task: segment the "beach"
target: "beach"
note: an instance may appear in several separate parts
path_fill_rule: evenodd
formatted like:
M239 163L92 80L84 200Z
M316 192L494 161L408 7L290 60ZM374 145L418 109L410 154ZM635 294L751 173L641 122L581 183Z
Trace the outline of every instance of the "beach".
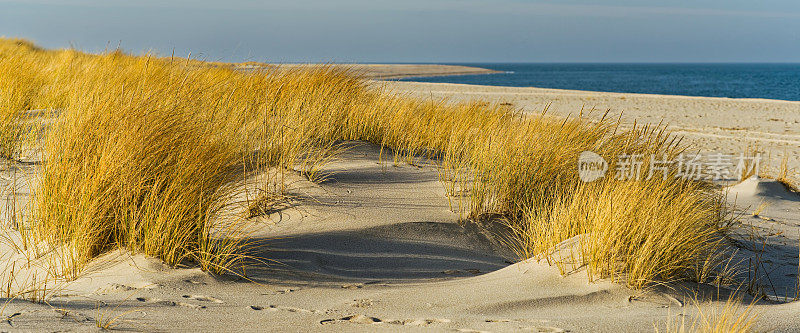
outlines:
M247 235L260 245L248 254L261 259L234 273L214 276L195 267L170 267L154 258L115 248L95 260L77 280L53 286L55 293L42 304L19 299L9 300L3 309L4 330L43 331L85 331L113 319L113 328L140 331L204 331L361 332L365 331L454 332L646 332L667 330L685 318L718 310L731 292L706 284L679 283L634 290L610 279L590 280L580 267L566 275L546 260L529 259L520 261L493 227L463 220L454 206L459 206L446 190L436 161L424 159L399 164L392 151L364 141L343 141L343 152L325 166L326 180L315 183L297 173L287 174L288 198L285 207L250 220L253 232ZM562 116L619 119L621 128L659 124L683 139L689 152L739 154L755 148L764 153L765 172L775 172L786 155L790 170L800 170L800 102L769 100L673 96L386 81L380 79L431 75L490 73L486 70L458 66L414 65L359 65L374 86L381 86L395 94L448 103L475 101L500 104L527 114ZM800 232L800 195L771 179L761 178L727 186L729 203L736 205L744 223L765 235L732 256L738 262L758 255L769 276L772 298L762 300L751 308L760 315L755 328L789 333L797 328L800 302L783 302L795 296ZM3 188L21 188L22 195L31 194L25 179L35 179L35 164L3 170ZM576 246L580 236L559 244L558 251ZM751 213L765 202L769 204L757 214Z

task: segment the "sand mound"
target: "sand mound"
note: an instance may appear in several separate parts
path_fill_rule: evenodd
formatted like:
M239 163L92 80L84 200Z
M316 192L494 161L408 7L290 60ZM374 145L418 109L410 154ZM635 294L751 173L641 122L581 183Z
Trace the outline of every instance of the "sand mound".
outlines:
M792 300L797 294L798 272L798 240L800 236L800 194L791 191L784 185L774 180L756 177L751 177L738 184L726 188L729 201L741 215L739 219L745 226L732 235L738 251L731 261L734 264L739 264L744 270L756 277L753 288L769 299L780 301Z
M796 202L800 202L800 194L790 190L783 184L774 180L753 176L735 185L726 188L730 196L734 196L740 199L750 201L755 199L769 201L782 200Z

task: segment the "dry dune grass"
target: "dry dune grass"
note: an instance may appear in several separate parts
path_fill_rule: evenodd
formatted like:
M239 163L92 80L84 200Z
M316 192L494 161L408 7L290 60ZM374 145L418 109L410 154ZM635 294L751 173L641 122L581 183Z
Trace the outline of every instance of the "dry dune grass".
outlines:
M523 115L503 105L419 101L383 90L342 69L327 67L238 71L229 67L207 66L183 59L127 55L117 51L95 56L71 50L43 51L25 41L1 40L0 49L0 104L3 126L14 126L24 109L58 109L62 112L43 144L41 175L29 221L31 242L63 249L60 276L73 277L94 257L113 248L124 248L161 258L170 265L193 260L209 271L222 272L238 264L241 244L234 240L242 222L227 220L223 228L213 222L237 189L234 185L253 170L296 170L313 179L320 175L320 166L335 153L339 140L365 140L396 151L394 162L416 163L419 158L432 158L440 163L440 175L457 206L470 219L498 218L511 226L520 256L548 256L550 249L565 240L582 234L581 263L594 278L617 278L638 289L654 281L681 279L704 280L717 263L721 234L728 225L718 193L702 182L675 180L618 181L610 177L585 185L576 176L576 158L583 151L592 150L613 163L621 154L642 154L645 160L651 156L675 156L682 151L672 137L657 128L619 129L613 121L590 122L579 117L568 119ZM3 138L5 144L17 139Z
M20 125L20 120L25 117L24 111L38 108L39 92L37 88L43 85L45 80L40 71L31 71L27 69L37 65L37 58L29 55L42 53L31 43L23 40L7 40L0 44L0 52L3 56L3 61L0 65L0 99L3 103L0 103L0 156L9 159L13 159L17 157L22 139L25 133L24 129Z
M478 147L462 146L453 150L463 153L451 158L444 158L451 170L449 177L459 179L460 192L468 192L471 218L501 215L514 234L510 243L522 258L539 257L558 265L564 272L585 266L590 277L620 279L637 289L659 280L687 279L704 282L722 263L717 255L722 245L721 236L731 224L720 195L710 184L679 178L673 173L665 179L658 173L648 180L649 168L646 162L641 166L642 181L618 181L612 175L594 183L582 183L576 176L576 160L581 151L594 151L613 163L618 156L639 154L644 162L651 157L660 160L672 159L683 151L678 143L657 128L642 128L620 133L613 124L606 122L594 124L576 119L555 123L549 118L533 117L502 125L478 143ZM572 258L553 257L552 252L560 243L580 235L580 246ZM468 170L465 175L456 170ZM467 140L456 140L461 145Z
M788 157L783 157L782 161L776 176L774 179L782 184L788 189L793 192L800 193L800 181L798 181L798 175L792 173L788 165Z
M665 323L665 332L673 332L680 333L689 332L712 333L739 333L754 332L754 327L759 316L753 309L755 302L745 303L741 296L733 293L723 304L711 304L704 308L698 305L696 309L697 313L692 317L684 312L677 319L672 318ZM656 324L655 331L660 332L659 328ZM696 304L701 303L697 300Z
M720 214L724 207L711 190L698 183L681 182L659 179L646 182L607 183L579 185L575 190L554 195L530 210L520 223L512 223L512 228L524 245L520 248L530 256L540 255L551 261L555 261L564 272L584 265L590 276L625 280L632 287L641 288L659 279L687 279L697 281L707 281L722 262L718 256L723 240L720 233L724 231L726 218ZM578 248L565 249L558 244L578 235ZM567 261L562 260L565 250L570 252Z

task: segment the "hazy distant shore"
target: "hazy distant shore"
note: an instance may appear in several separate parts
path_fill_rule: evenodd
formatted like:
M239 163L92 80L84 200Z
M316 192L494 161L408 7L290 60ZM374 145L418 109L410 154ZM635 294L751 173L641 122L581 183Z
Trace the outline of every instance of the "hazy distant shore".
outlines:
M380 80L418 77L465 75L502 73L499 71L476 67L456 65L418 64L337 64L336 66L347 68L368 78ZM288 68L309 66L316 64L283 64L280 66Z

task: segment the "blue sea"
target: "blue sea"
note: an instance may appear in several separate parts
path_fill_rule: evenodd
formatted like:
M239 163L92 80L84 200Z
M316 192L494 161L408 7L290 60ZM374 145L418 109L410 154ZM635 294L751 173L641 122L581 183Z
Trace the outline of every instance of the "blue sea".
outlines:
M552 88L594 91L657 94L741 98L759 98L800 101L800 64L572 64L471 63L462 65L479 67L502 71L497 74L406 78L401 81L436 82L499 86Z

